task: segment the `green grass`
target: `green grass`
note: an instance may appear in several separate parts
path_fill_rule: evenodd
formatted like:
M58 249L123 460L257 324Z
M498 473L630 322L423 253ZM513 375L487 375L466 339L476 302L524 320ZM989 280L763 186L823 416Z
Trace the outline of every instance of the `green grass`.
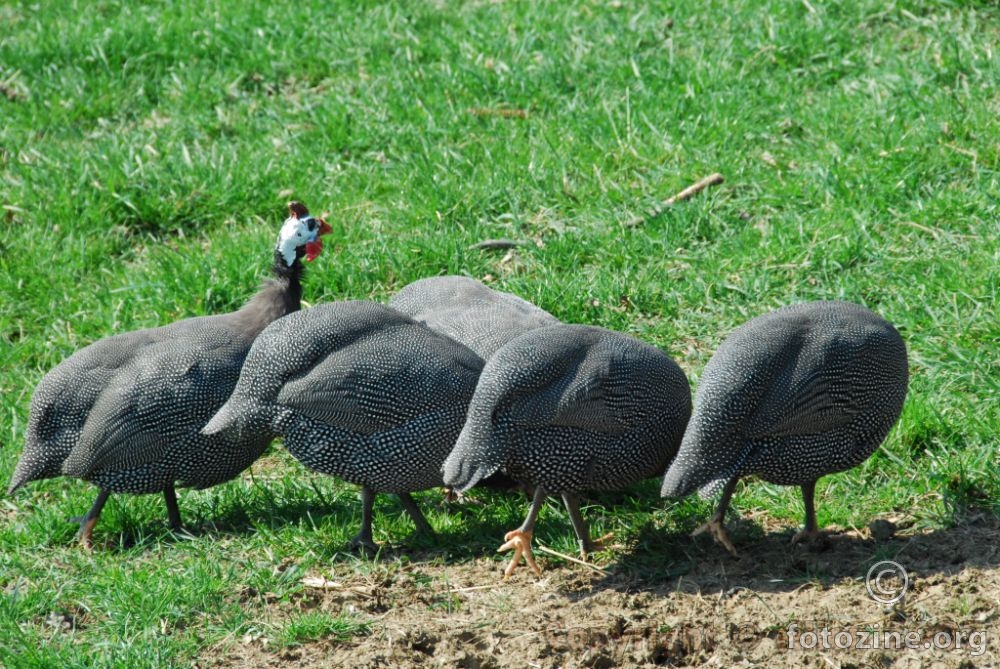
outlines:
M282 642L286 645L294 645L304 642L321 639L333 639L339 641L367 633L368 626L344 616L333 616L320 612L307 612L291 620L281 631Z
M260 3L152 2L6 3L0 13L0 480L7 482L21 449L31 392L42 375L77 348L113 333L236 308L266 273L275 231L291 196L328 215L336 230L306 279L307 301L385 297L412 280L441 273L466 273L523 296L565 320L620 329L659 346L680 362L693 382L725 334L752 316L794 301L836 297L868 304L899 327L909 346L913 382L902 418L879 453L857 469L821 481L819 522L862 526L876 514L902 509L930 527L953 523L973 509L999 510L1000 363L1000 92L1000 12L992 1L803 3L731 1L650 6L613 2ZM96 537L125 547L92 555L77 550L67 517L83 512L95 491L77 480L43 482L0 504L0 665L172 667L246 634L266 634L285 644L364 633L364 622L300 610L301 576L310 569L363 570L372 566L341 551L360 520L354 489L305 471L280 452L249 479L181 496L182 511L197 531L191 539L173 539L163 528L161 499L133 497L108 504ZM595 533L613 530L656 560L650 534L688 531L709 508L700 502L661 502L650 484L586 509ZM489 553L526 510L522 501L487 497L492 505L448 515L431 492L421 498L455 561ZM743 487L733 506L800 523L797 490L758 484ZM632 229L623 222L715 170L727 182ZM376 540L403 545L412 529L395 500L382 500L377 507ZM568 553L576 547L563 511L552 503L543 511L539 539ZM533 241L511 255L468 248L497 236Z

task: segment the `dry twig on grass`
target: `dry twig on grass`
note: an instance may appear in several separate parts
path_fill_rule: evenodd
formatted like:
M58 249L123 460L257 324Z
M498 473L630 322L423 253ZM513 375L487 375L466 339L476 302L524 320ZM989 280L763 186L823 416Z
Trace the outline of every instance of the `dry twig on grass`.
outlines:
M625 223L626 227L634 227L643 224L648 220L660 215L667 209L677 203L687 200L709 187L723 183L725 178L719 173L713 173L684 189L673 196L663 201L640 216L634 217Z
M588 568L603 574L608 574L607 570L582 560L556 551L541 544L537 544L537 549L541 552L549 554L571 562Z

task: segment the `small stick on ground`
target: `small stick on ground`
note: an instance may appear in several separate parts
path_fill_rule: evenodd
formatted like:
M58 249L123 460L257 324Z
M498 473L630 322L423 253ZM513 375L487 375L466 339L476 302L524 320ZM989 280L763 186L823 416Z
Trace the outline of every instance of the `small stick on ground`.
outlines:
M540 544L537 544L537 550L563 559L588 568L603 574L607 574L607 570L587 562L559 552Z
M497 589L497 584L488 584L490 585L469 586L467 587L453 588L448 591L450 594L466 592L480 590L493 589Z
M360 596L371 599L376 598L371 592L357 586L353 586L337 581L330 580L323 577L303 577L299 582L307 587L324 590L342 590Z
M709 187L720 184L724 182L724 177L719 173L713 173L684 189L673 196L663 201L640 216L634 217L625 223L625 227L634 227L642 224L649 220L658 216L670 207L677 203L685 201Z

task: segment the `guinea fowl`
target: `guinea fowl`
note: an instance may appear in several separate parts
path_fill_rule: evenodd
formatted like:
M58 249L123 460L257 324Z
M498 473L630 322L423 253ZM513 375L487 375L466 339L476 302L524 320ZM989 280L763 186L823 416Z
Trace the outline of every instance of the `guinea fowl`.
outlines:
M377 548L372 536L372 510L376 492L396 493L420 532L432 532L410 493L442 485L441 466L464 423L465 412L482 368L482 359L465 346L382 304L354 301L323 304L279 320L264 330L253 344L232 396L204 428L204 434L282 436L286 449L304 465L317 472L338 476L362 487L362 524L352 544L374 552Z
M253 340L269 323L300 308L302 259L312 260L322 251L319 236L331 230L324 220L312 217L300 202L291 202L274 251L274 277L244 307L232 313L189 318L165 326L124 333L100 340L74 353L48 373L37 386L31 401L25 448L8 488L10 494L29 481L65 475L83 478L101 489L89 513L79 519L81 544L91 547L93 528L110 493L163 493L172 530L182 525L174 487L204 488L230 480L261 456L270 440L258 435L205 437L199 433L202 426L229 397Z
M682 498L698 488L705 499L723 489L717 512L695 533L708 531L734 556L736 552L724 529L723 519L738 479L753 473L774 484L801 486L805 509L805 528L793 541L818 536L814 505L814 488L819 477L852 468L872 455L900 415L907 390L908 373L905 343L892 325L863 306L845 302L823 301L788 306L755 318L734 331L718 349L705 368L696 393L694 411L677 456L664 477L661 495Z
M474 279L460 276L441 276L422 279L407 285L391 298L389 305L431 328L447 335L469 347L485 360L516 336L535 328L559 324L559 320L547 312L515 295L494 290Z
M460 276L440 276L421 279L407 285L391 298L389 305L433 329L449 336L470 348L485 360L515 337L536 328L559 324L561 322L546 311L513 294L495 290L472 278ZM523 485L498 472L477 483L476 486L505 491L522 489ZM457 497L452 489L445 489L446 498L453 501Z
M468 410L466 422L454 448L444 463L444 483L462 492L498 471L536 487L528 517L518 529L508 533L500 549L516 551L504 574L510 577L522 557L536 573L541 573L531 552L531 542L538 513L548 493L561 494L584 556L602 541L592 541L579 509L579 492L616 489L663 473L677 449L691 410L691 392L685 376L676 363L656 348L627 335L591 326L561 324L532 330L512 340L487 360Z

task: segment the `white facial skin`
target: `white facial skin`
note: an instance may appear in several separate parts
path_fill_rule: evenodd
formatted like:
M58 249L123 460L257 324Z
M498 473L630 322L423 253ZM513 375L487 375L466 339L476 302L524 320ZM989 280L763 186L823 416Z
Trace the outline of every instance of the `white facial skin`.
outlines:
M301 218L289 217L284 223L280 231L276 248L283 258L288 266L292 265L296 258L296 249L310 242L316 241L320 227L318 221L309 215ZM309 231L310 220L313 224L313 230Z

